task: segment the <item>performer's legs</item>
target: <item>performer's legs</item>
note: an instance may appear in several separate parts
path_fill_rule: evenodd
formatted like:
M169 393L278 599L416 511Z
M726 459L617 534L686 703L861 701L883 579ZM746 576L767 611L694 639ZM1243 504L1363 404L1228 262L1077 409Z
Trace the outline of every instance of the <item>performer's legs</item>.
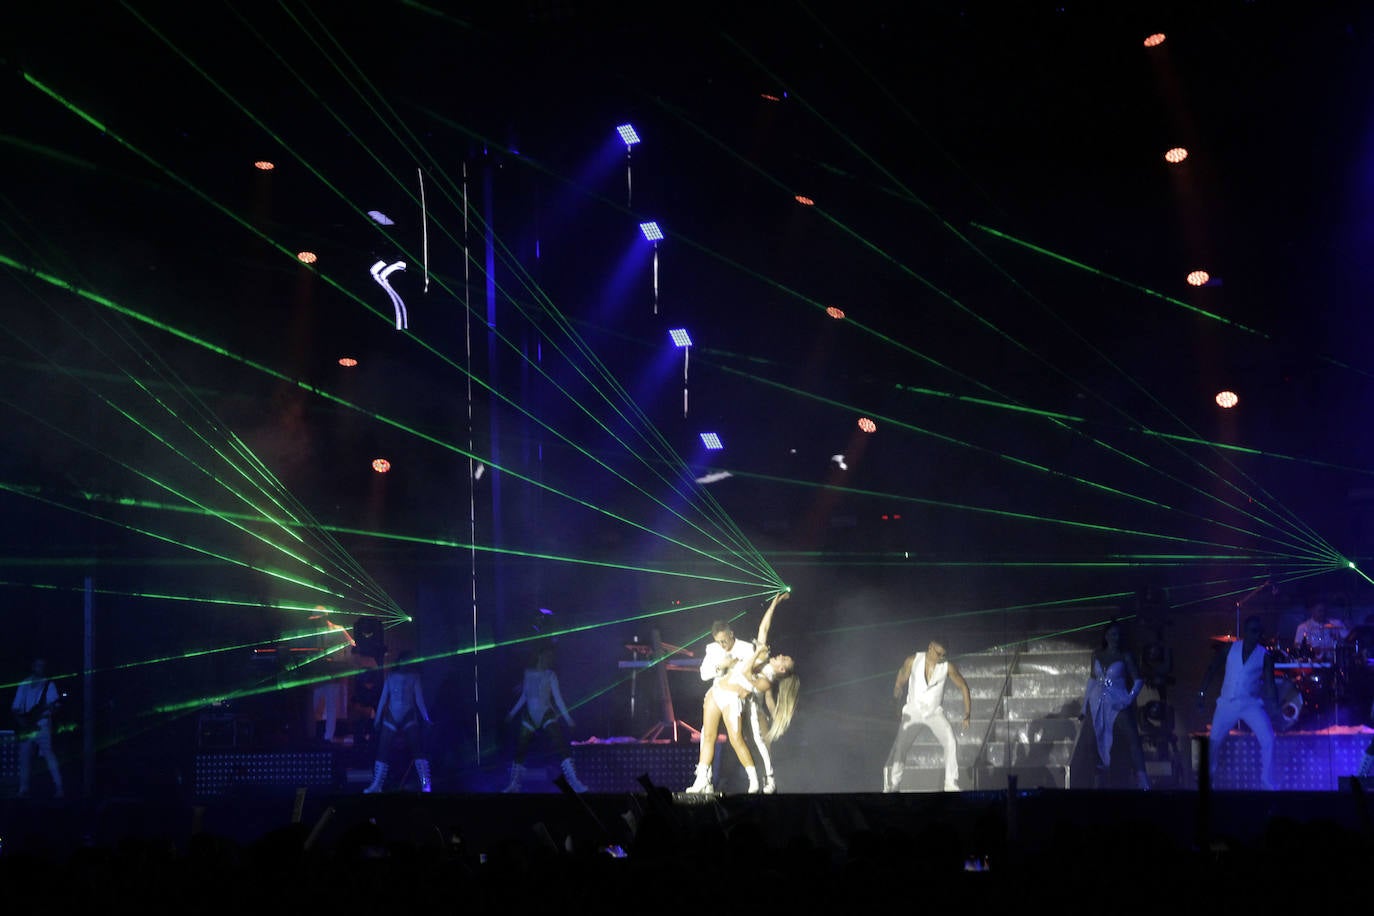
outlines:
M1116 747L1126 747L1136 782L1137 788L1149 789L1148 776L1146 772L1143 746L1139 730L1136 707L1130 704L1118 714L1114 728L1118 733L1114 742Z
M407 720L401 730L401 735L413 760L427 759L427 754L423 742L423 733L419 719L412 717Z
M716 702L712 691L708 690L704 699L703 708L703 723L701 731L699 754L699 767L703 766L710 767L714 761L714 753L716 746L722 718L722 713Z
M548 742L548 746L555 752L560 760L570 757L571 753L571 748L563 732L560 722L556 719L552 719L544 726L543 730Z
M909 718L904 712L898 733L891 748L884 770L884 791L899 792L906 757L915 741L918 729L923 723L919 720Z
M394 723L387 721L383 721L379 729L376 754L374 762L374 775L373 782L363 790L366 795L381 792L385 787L390 766L389 757L396 730Z
M1210 777L1215 778L1221 748L1229 733L1239 720L1239 711L1235 704L1219 699L1216 705L1209 733L1209 757L1208 764Z
M323 738L324 742L333 742L335 735L337 722L341 712L339 704L340 685L336 682L328 685L325 697L325 720Z
M551 747L557 755L560 762L560 769L570 788L575 792L580 793L588 791L588 787L581 782L577 775L572 754L571 746L564 734L562 727L558 719L552 717L544 726L543 730Z
M63 782L57 760L52 747L52 732L50 726L46 725L39 728L36 742L39 755L43 758L47 765L54 787L54 796L61 799L64 795Z
M424 744L424 732L419 719L412 715L406 722L402 729L402 733L419 778L422 792L427 793L432 792L432 774L426 748Z
M748 792L753 793L758 792L760 787L753 757L748 745L744 738L742 728L742 708L737 706L727 714L723 715L729 741L745 771L749 784Z
M926 718L924 722L932 731L944 751L944 791L959 791L958 776L957 742L951 725L942 711L937 711Z
M516 765L523 766L527 757L528 750L538 730L534 724L527 719L523 719L516 740L513 760Z
M1259 744L1261 759L1261 788L1267 791L1272 791L1276 788L1273 781L1273 763L1275 735L1271 722L1263 706L1258 702L1254 702L1241 712L1240 718L1253 732Z
M708 689L703 704L703 723L700 735L699 761L696 767L694 783L685 790L689 793L708 793L712 791L712 770L716 743L722 716L719 706L715 702L713 691Z
M1106 766L1102 760L1096 733L1096 726L1092 715L1085 715L1082 720L1070 765L1069 783L1072 787L1097 789L1102 788L1103 779L1102 775Z
M335 729L335 722L338 714L337 701L337 685L331 682L326 682L315 687L312 696L312 706L316 716L323 716L323 739L328 742L333 740Z
M758 707L758 699L754 697L746 701L747 705L753 743L763 764L763 782L762 791L766 794L772 794L776 788L770 750L764 738L762 719Z

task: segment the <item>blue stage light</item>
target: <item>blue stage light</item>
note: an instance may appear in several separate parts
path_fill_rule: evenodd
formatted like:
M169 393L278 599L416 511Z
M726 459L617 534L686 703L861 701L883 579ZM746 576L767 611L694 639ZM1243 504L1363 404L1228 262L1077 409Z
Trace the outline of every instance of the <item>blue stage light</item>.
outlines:
M722 450L724 446L718 434L713 432L705 432L700 434L701 441L707 450Z
M692 346L692 341L687 330L679 328L668 331L675 346L683 348Z
M640 138L632 125L628 124L623 124L616 128L623 142L628 146L632 146L640 142Z
M661 240L665 237L657 222L653 221L640 223L640 229L646 240L651 241L656 241Z

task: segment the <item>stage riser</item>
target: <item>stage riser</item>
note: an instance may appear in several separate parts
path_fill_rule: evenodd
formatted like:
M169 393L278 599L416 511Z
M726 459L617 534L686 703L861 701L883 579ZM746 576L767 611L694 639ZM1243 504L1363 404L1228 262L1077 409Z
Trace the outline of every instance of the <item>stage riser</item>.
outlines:
M12 731L2 731L0 735L0 782L17 781L18 755L18 742L16 733Z
M292 752L205 752L197 754L195 760L195 794L199 797L215 797L244 788L289 790L301 787L337 787L343 784L343 775L334 750Z
M696 764L699 758L699 746L691 743L640 743L573 745L573 759L579 778L594 793L632 793L645 791L638 780L641 775L647 775L654 785L680 790L693 783ZM728 753L729 745L722 745Z
M1340 791L1342 779L1358 772L1365 750L1374 734L1354 732L1347 734L1290 733L1276 735L1274 754L1274 780L1279 791ZM1260 751L1257 739L1249 732L1233 732L1221 748L1213 788L1219 790L1256 790L1260 788ZM1197 774L1201 755L1201 742L1207 741L1204 735L1194 737L1192 763L1193 773Z

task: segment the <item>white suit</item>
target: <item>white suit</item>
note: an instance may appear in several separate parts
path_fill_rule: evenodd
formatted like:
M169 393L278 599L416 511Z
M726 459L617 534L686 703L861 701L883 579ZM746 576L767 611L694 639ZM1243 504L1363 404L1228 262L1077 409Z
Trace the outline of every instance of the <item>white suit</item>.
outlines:
M905 758L915 740L919 728L923 726L930 729L944 750L944 791L958 791L958 773L957 742L951 725L941 706L948 669L948 661L942 661L936 665L929 680L926 679L926 652L915 654L907 690L907 699L902 710L902 722L887 761L884 786L884 791L898 791L904 769Z

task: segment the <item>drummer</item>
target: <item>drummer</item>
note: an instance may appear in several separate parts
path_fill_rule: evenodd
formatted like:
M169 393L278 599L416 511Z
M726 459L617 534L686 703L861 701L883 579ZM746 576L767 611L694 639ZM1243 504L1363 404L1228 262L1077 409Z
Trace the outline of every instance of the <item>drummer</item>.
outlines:
M1293 645L1295 652L1301 656L1305 653L1309 658L1320 661L1331 661L1334 656L1337 646L1348 638L1350 631L1344 621L1330 618L1325 599L1313 596L1305 602L1309 617L1298 625L1295 631Z

